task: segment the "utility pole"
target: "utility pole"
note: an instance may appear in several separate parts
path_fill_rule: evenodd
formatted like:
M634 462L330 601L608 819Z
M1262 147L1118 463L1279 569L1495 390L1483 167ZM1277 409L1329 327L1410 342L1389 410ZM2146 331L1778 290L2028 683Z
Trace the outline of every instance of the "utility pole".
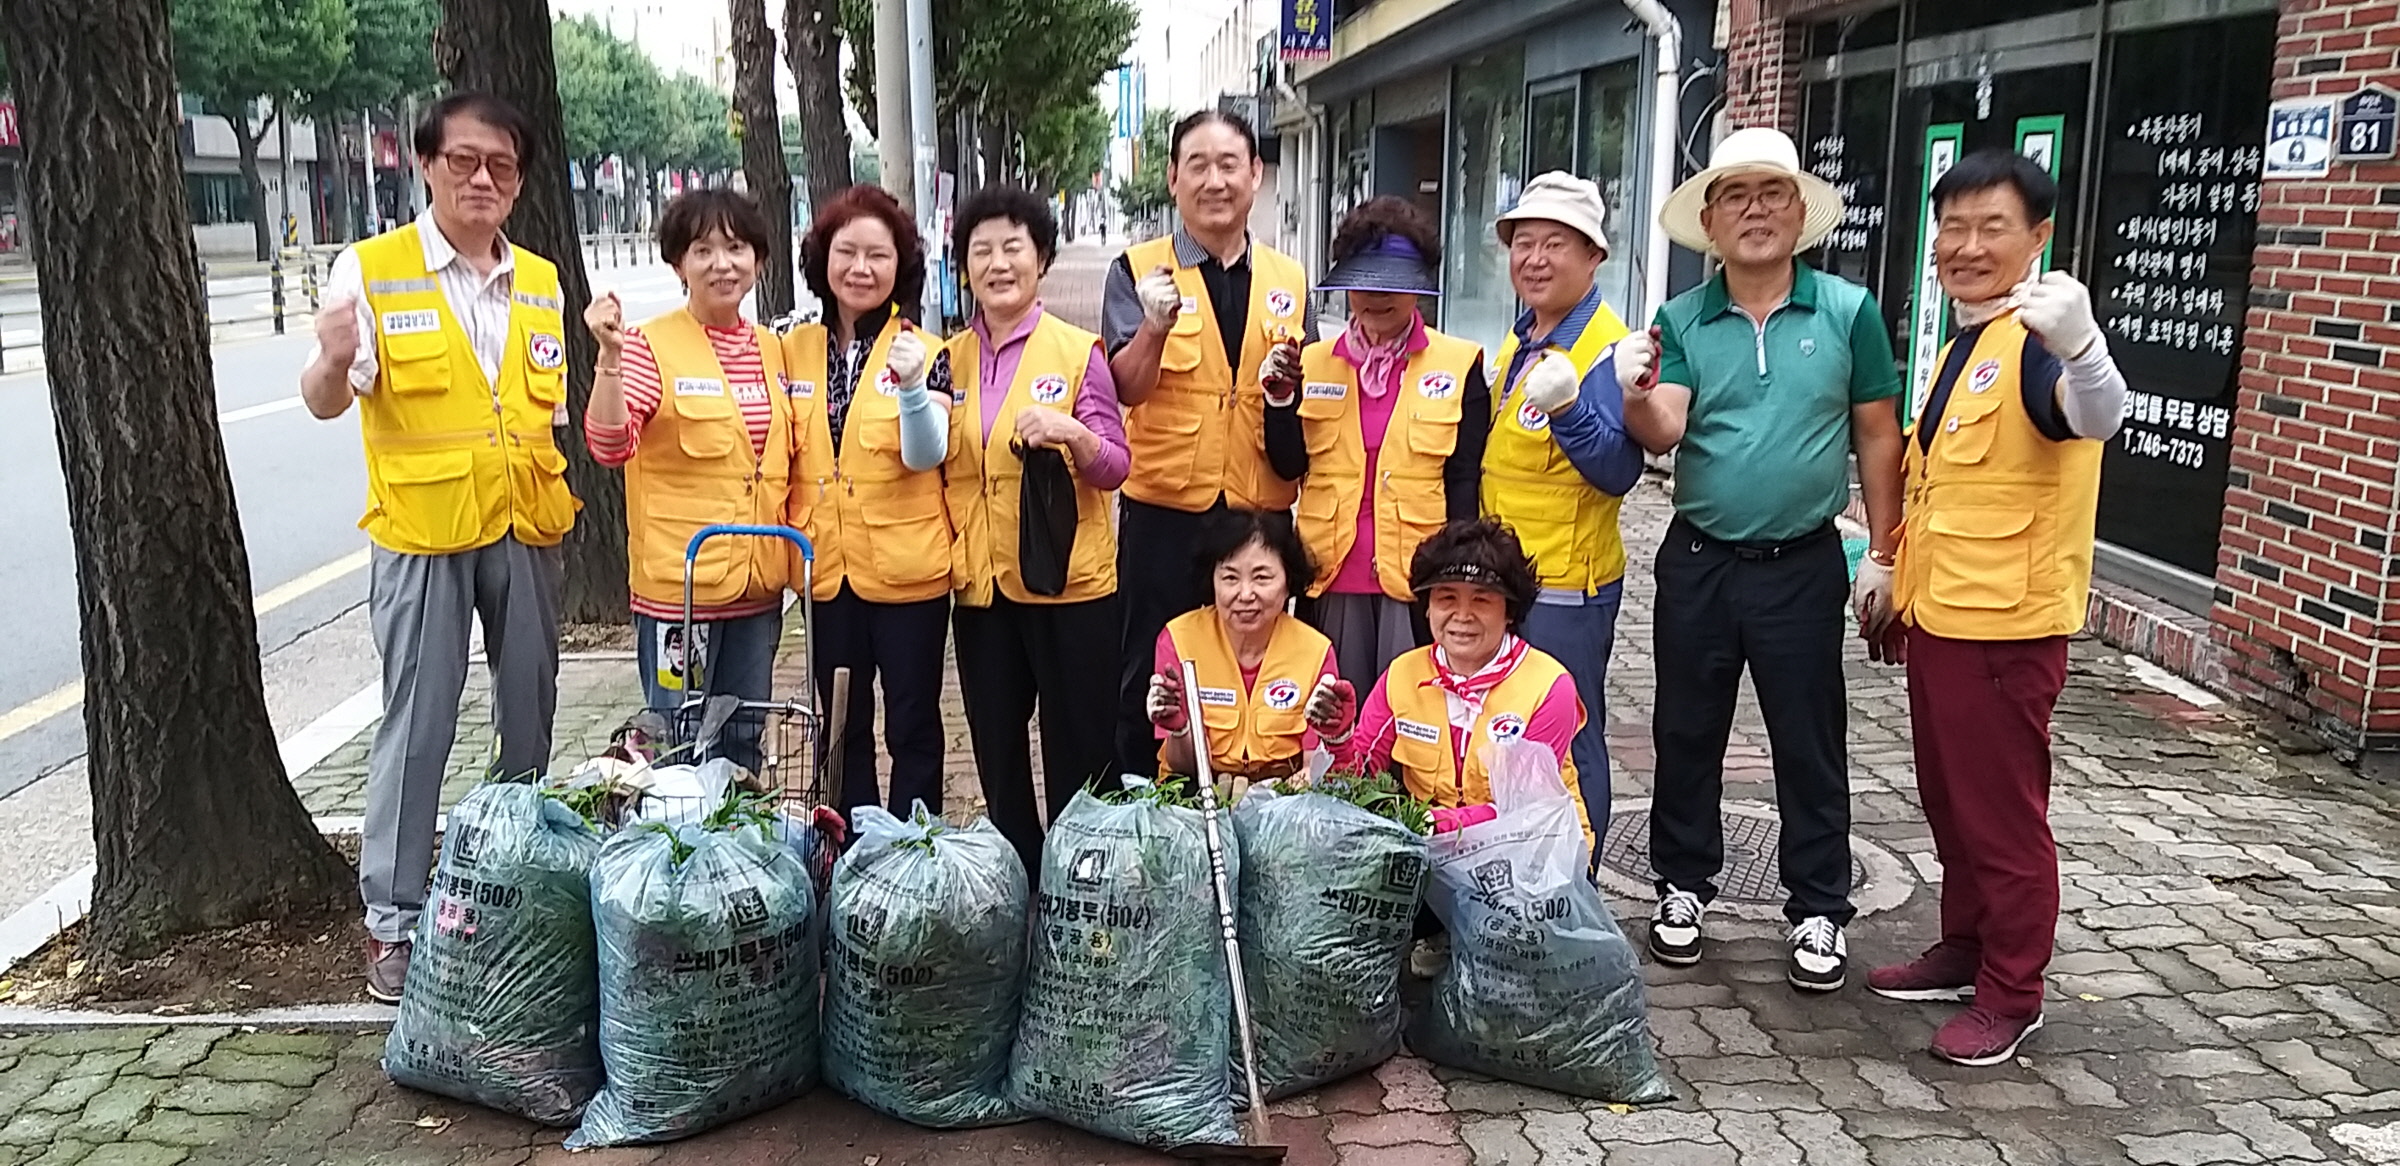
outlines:
M296 222L293 212L293 185L292 152L290 128L291 114L287 102L279 99L276 104L282 216L276 227L276 248L280 253L287 235L295 230Z
M364 175L365 214L359 238L364 240L381 232L379 197L376 188L376 174L374 152L376 145L373 126L373 111L369 109L361 111L362 129L362 167Z
M938 164L933 68L931 0L906 0L910 129L914 159L915 211L926 255L937 258L925 287L926 303L923 321L938 331L944 330L942 287L948 283L949 260L940 227Z
M881 183L903 207L916 210L913 140L910 16L909 0L876 0L874 15L874 54L876 65L877 148L881 172Z

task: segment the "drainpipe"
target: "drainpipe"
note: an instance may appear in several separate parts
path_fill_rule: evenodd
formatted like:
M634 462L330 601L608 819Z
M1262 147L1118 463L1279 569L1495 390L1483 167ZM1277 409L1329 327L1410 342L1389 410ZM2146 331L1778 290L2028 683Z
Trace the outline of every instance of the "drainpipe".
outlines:
M1680 147L1680 62L1682 35L1678 22L1659 0L1621 0L1625 7L1645 28L1655 44L1654 119L1648 211L1650 218L1644 267L1644 302L1641 309L1644 319L1654 314L1667 298L1667 281L1671 242L1656 220L1675 184Z

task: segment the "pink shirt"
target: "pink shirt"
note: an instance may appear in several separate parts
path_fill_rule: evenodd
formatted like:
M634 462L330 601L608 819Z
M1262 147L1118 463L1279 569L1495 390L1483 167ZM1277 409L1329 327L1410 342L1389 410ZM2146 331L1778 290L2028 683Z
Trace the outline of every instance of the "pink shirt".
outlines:
M1154 673L1181 676L1181 663L1169 633L1162 630L1157 639L1154 650ZM1339 677L1338 663L1330 646L1316 676L1303 681L1303 701L1308 693L1313 692L1320 678L1328 676ZM1242 678L1245 689L1255 688L1258 678L1258 668L1242 668ZM1317 747L1318 742L1314 729L1303 730L1302 751ZM1168 735L1166 730L1154 728L1156 738L1164 740Z
M1099 438L1100 452L1090 465L1075 466L1076 476L1085 484L1100 490L1118 489L1129 472L1130 459L1111 371L1096 342L1087 362L1081 389L1071 414ZM1039 301L1007 338L996 344L990 336L984 314L978 311L969 325L979 338L979 384L981 391L980 437L988 442L1020 363L1026 341L1045 312Z
M1348 741L1334 749L1336 765L1353 766L1370 773L1389 769L1397 722L1387 694L1388 671L1374 686L1361 711L1357 726ZM1583 711L1570 675L1562 674L1528 717L1523 738L1548 746L1564 767ZM1464 768L1468 737L1461 724L1470 725L1479 709L1469 709L1457 697L1445 694L1451 716L1454 770L1452 785Z
M1358 415L1365 453L1362 503L1359 508L1357 537L1328 589L1333 594L1383 594L1374 561L1375 537L1373 500L1381 445L1400 394L1395 384L1380 396L1361 391ZM1404 351L1412 355L1430 344L1420 318L1414 325ZM1350 350L1351 336L1347 333L1336 341L1336 354L1356 366L1360 360Z

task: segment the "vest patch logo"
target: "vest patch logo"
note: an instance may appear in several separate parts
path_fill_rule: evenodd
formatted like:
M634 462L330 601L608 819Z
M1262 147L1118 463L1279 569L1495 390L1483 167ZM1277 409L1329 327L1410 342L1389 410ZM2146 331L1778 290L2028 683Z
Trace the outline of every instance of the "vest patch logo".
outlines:
M1201 687L1197 691L1201 704L1224 706L1236 706L1239 702L1239 694L1233 689Z
M1291 292L1283 289L1272 289L1266 293L1265 302L1270 313L1276 316L1288 316L1292 314L1296 306L1295 298Z
M1504 712L1492 718L1487 727L1488 734L1495 741L1512 741L1520 739L1523 735L1526 727L1524 717L1512 712Z
M1438 727L1400 718L1395 718L1395 728L1398 735L1423 743L1438 744L1442 734Z
M1297 707L1300 701L1300 688L1296 682L1288 679L1278 679L1268 683L1261 691L1263 701L1267 708L1280 711L1287 710Z
M1428 372L1421 377L1418 384L1419 393L1423 398L1431 400L1440 400L1449 398L1457 392L1457 380L1453 375L1446 372Z
M440 314L437 310L426 309L422 310L385 312L381 319L381 329L384 335L391 336L439 332L441 328Z
M2001 370L2000 360L1988 359L1977 364L1970 373L1969 392L1978 394L1988 391L1997 383Z
M1305 383L1302 392L1303 398L1311 400L1332 400L1337 401L1347 399L1348 385L1338 382L1321 382L1313 381Z
M809 380L792 380L787 377L785 383L786 392L789 397L800 399L813 398L817 390L816 382Z
M1541 432L1546 430L1551 422L1549 416L1529 402L1522 402L1517 411L1517 419L1521 428L1533 432Z
M528 341L528 357L534 367L544 371L555 371L565 364L565 355L562 342L558 336L547 333L532 333Z
M1036 378L1029 387L1029 395L1036 404L1055 405L1065 400L1068 390L1068 383L1065 377L1054 374L1048 374Z
M674 395L678 397L692 396L721 397L725 396L725 387L723 381L714 378L678 377L674 381Z

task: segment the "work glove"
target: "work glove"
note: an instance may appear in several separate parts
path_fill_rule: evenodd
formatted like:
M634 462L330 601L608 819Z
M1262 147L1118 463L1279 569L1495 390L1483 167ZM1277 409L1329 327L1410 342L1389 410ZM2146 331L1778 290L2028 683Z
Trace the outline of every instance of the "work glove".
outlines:
M1260 368L1260 379L1263 391L1270 404L1279 406L1292 405L1299 387L1301 364L1301 351L1298 343L1287 339L1274 343Z
M1153 724L1171 734L1180 735L1188 729L1188 712L1184 705L1183 690L1180 678L1169 673L1154 673L1150 681L1146 705L1147 715Z
M1169 269L1163 265L1154 268L1137 282L1135 290L1146 321L1161 330L1171 327L1182 306L1182 295Z
M1326 744L1338 744L1347 739L1356 713L1357 700L1354 686L1347 680L1332 676L1321 676L1306 703L1303 714L1308 725Z
M2016 306L2019 320L2041 340L2045 348L2063 361L2082 356L2101 337L2088 290L2070 275L2059 271L2051 271L2015 286L2008 299Z
M1546 350L1524 377L1522 387L1525 401L1547 415L1555 415L1573 404L1579 393L1581 377L1572 361L1565 354Z
M1904 667L1907 662L1907 626L1895 619L1888 624L1881 637L1867 639L1870 662Z
M1658 330L1655 326L1646 331L1632 333L1618 340L1613 347L1612 363L1623 396L1627 399L1638 399L1646 395L1656 383L1655 374L1659 355Z
M1496 819L1498 810L1490 803L1458 807L1437 807L1432 810L1434 832L1438 834L1454 832L1467 827Z
M1851 599L1862 636L1872 644L1880 641L1893 619L1894 568L1877 563L1870 554L1859 559Z
M926 376L928 352L925 344L914 328L905 328L894 338L888 352L886 364L898 385L905 387L923 384Z

